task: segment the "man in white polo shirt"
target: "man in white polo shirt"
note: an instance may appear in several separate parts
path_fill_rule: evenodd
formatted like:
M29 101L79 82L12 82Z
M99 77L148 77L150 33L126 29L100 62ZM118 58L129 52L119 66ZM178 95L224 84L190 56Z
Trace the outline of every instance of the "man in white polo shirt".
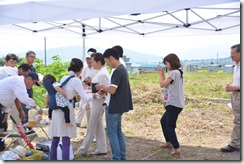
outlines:
M98 72L92 66L91 55L92 53L96 53L96 49L92 48L91 48L89 49L88 49L86 57L86 65L83 69L81 75L82 82L84 87L88 89L91 84L91 80L95 75ZM85 109L87 104L87 103L82 102L82 99L78 111L76 120L76 124L79 128L81 125L82 120L84 117L86 112L87 125L89 121L90 112L89 110L90 108ZM89 104L91 104L90 102Z
M232 112L233 110L234 119L233 124L234 122L234 126L232 130L231 136L231 140L227 146L220 148L221 152L231 152L240 151L241 141L240 143L241 137L240 139L241 125L240 127L241 119L241 112L240 93L240 71L241 65L240 67L241 53L241 48L240 44L236 44L231 47L231 50L230 55L232 59L235 63L233 79L233 81L232 85L228 84L226 86L226 92L230 92L232 93L231 98Z
M23 76L12 76L5 78L2 80L0 80L0 95L4 95L5 96L0 96L0 113L1 119L0 121L1 127L3 123L3 127L6 131L7 127L6 123L8 118L8 114L10 111L11 107L14 103L16 99L17 98L18 98L20 102L24 103L27 106L37 109L39 114L42 114L42 109L36 106L36 104L34 100L30 98L29 97L27 93L27 89L32 87L34 85L39 85L37 81L38 81L38 76L37 74L33 72L29 72ZM4 143L0 142L1 146L2 148L4 147Z

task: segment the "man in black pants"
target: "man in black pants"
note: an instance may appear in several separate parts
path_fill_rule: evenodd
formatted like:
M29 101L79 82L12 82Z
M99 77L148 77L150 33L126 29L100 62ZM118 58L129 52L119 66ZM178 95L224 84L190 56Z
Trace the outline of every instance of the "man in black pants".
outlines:
M26 63L30 65L31 69L31 73L32 72L36 73L36 69L35 68L33 65L33 64L35 61L36 57L36 53L33 51L28 51L26 54ZM25 120L20 121L23 123L23 124L28 122L28 114L29 108L27 108L25 104L21 103L22 107L24 110L26 116ZM33 99L33 89L32 87L28 89L27 88L27 92L29 96L29 97ZM29 127L27 128L30 130L33 128Z
M2 129L3 128L5 132L7 129L7 122L3 122L1 121L5 119L3 119L5 114L3 112L2 107L3 107L0 103L0 129ZM5 149L4 141L1 141L2 138L0 138L0 151L4 151Z

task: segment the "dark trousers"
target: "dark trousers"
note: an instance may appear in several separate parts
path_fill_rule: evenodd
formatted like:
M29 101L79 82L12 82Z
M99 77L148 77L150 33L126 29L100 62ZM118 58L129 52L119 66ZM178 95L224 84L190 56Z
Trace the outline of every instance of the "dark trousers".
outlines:
M7 130L8 126L7 127L7 122L2 123L4 116L4 114L1 109L1 105L0 108L0 129L2 129L3 128L5 132ZM4 141L1 141L2 138L0 138L0 151L3 151L5 148Z
M24 111L26 116L24 120L20 121L22 122L22 124L28 123L28 113L30 109L31 108L26 108L26 105L22 103L21 104L21 105Z
M175 149L178 148L179 148L179 143L177 139L176 132L175 133L176 124L178 116L182 110L184 108L179 108L171 105L167 105L169 106L166 106L166 110L162 117L160 121L162 129L166 142L170 142Z

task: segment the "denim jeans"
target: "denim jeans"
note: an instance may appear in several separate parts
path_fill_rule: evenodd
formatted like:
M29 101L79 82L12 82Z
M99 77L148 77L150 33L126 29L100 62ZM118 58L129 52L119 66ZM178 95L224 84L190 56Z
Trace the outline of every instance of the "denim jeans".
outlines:
M167 107L166 105L166 110L160 121L162 129L166 142L170 142L175 149L178 148L179 148L179 142L178 142L175 130L176 126L177 119L179 114L181 113L182 109L183 108L178 108L174 106L170 105L168 105Z
M122 113L118 113L112 114L108 112L109 110L109 106L106 106L105 115L106 113L106 119L107 133L110 143L110 145L112 153L112 160L126 160L126 146L124 136L121 127Z

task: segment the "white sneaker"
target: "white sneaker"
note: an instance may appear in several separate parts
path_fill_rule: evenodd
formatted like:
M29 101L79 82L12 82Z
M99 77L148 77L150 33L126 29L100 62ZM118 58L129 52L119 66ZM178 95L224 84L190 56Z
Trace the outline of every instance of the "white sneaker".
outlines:
M87 152L84 152L81 147L74 153L76 155L77 154L86 156L87 154Z
M96 142L96 137L95 134L92 142Z

